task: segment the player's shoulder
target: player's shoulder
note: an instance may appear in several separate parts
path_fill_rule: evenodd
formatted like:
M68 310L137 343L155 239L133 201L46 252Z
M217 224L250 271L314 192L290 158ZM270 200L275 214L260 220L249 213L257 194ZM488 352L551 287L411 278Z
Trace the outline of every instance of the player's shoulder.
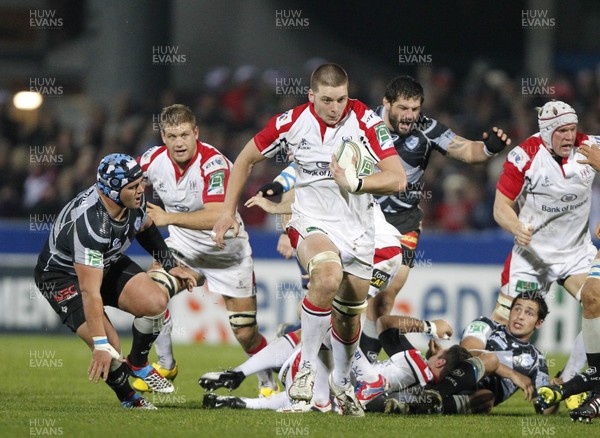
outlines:
M157 159L160 156L167 153L167 149L165 145L159 146L154 146L145 151L138 160L143 171L146 171Z
M487 317L482 316L468 323L463 333L463 338L469 336L485 336L497 329L501 325Z
M207 143L198 141L198 145L199 165L205 173L211 173L218 170L227 169L231 168L231 162L215 147Z
M354 99L349 99L348 108L355 114L358 121L362 125L367 129L371 128L381 123L384 123L382 117L377 113L379 112L373 110L360 100Z
M310 112L310 103L308 102L297 106L273 117L272 120L277 130L289 130L298 119L304 114Z
M516 150L524 154L530 158L533 158L545 147L539 133L538 133L529 137L517 146L518 147L513 148L513 151Z

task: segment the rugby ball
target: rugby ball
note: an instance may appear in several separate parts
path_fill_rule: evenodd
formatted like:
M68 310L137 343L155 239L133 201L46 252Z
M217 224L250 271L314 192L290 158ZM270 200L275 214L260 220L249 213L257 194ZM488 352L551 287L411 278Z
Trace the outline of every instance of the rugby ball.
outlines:
M345 169L350 167L356 170L356 176L367 176L373 174L374 170L374 162L365 148L360 144L351 140L343 140L335 153L335 156L339 166Z

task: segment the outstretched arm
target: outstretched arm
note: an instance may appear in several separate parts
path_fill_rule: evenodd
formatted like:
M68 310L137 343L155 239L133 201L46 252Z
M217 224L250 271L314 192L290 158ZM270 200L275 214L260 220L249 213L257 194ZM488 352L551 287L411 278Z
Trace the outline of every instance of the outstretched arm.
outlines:
M481 163L487 161L496 154L511 144L511 140L503 130L494 126L489 132L485 132L482 136L482 141L473 141L457 135L448 146L448 156L461 161L472 164Z

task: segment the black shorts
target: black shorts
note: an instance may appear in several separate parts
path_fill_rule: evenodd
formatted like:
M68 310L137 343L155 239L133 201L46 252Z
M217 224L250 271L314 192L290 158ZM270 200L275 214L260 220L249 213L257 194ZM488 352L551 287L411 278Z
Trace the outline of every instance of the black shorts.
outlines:
M85 322L85 316L78 277L60 272L44 272L36 266L34 275L36 284L41 293L48 301L54 310L60 317L62 322L74 332ZM131 278L144 270L140 267L127 256L123 256L105 272L100 290L104 305L118 308L118 300L125 285Z
M410 268L414 267L414 263L418 241L421 231L421 222L424 216L424 212L420 208L416 207L409 210L405 210L399 213L385 215L386 220L391 224L402 234L401 243L403 253L402 260L402 264Z

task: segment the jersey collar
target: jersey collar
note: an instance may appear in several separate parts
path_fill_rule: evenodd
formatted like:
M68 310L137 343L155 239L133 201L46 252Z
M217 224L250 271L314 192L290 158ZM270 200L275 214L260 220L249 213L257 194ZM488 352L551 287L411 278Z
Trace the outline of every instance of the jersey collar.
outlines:
M184 169L180 172L179 166L175 163L167 148L167 154L172 165L175 173L176 182L180 182L179 181L196 160L199 155L200 148L202 143L198 140L196 142L197 149L195 154L190 160Z
M334 128L340 125L345 120L353 106L354 99L349 98L346 106L338 122L334 125L330 125L324 122L316 112L314 108L314 104L311 102L309 102L309 109L314 117L318 122L322 139L323 139L327 128Z

